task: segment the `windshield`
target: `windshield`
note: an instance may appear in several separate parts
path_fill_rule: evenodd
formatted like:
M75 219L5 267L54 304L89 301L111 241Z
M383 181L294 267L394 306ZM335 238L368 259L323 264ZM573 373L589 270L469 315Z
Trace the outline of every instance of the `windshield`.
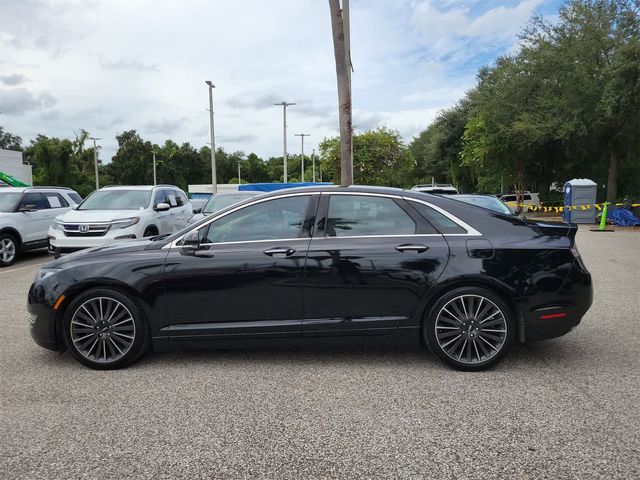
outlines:
M210 214L220 210L238 202L251 198L256 195L252 193L239 193L237 194L220 194L212 196L205 206L202 212L205 214Z
M147 208L150 202L151 191L141 190L125 190L115 189L113 190L100 190L93 193L79 206L78 210L135 210Z
M11 212L15 210L16 205L21 197L21 193L15 192L0 192L0 212Z
M463 202L479 206L488 209L501 213L508 214L512 213L510 209L502 202L498 199L494 197L486 196L456 196L455 199Z

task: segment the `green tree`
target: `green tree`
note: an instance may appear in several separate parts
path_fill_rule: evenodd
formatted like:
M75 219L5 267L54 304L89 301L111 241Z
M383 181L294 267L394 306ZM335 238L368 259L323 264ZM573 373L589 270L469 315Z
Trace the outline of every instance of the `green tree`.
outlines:
M384 128L376 128L353 136L354 174L354 180L356 184L382 185L401 187L411 186L415 161L408 147L403 144L401 136L397 131ZM320 145L321 160L324 172L328 174L332 181L340 178L340 140L338 136L330 139L325 139ZM327 181L327 177L322 179Z
M4 149L22 151L22 141L21 137L17 136L5 131L4 127L0 126L0 148Z

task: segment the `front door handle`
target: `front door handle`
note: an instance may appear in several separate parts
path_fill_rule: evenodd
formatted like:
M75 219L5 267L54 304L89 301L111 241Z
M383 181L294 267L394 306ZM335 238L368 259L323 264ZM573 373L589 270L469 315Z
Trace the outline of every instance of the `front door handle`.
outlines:
M276 247L265 250L263 253L269 256L280 258L291 256L296 250L292 248L288 247Z
M425 245L421 244L405 244L394 247L398 250L398 251L403 252L410 252L421 253L427 250L428 250L429 247Z

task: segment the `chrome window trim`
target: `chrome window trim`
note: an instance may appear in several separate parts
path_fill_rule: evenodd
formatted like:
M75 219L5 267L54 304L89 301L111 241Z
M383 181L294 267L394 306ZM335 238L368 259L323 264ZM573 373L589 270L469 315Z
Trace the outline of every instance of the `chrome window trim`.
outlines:
M223 217L241 209L268 201L284 198L298 196L304 196L319 195L323 192L297 192L291 193L264 198L258 197L253 201L245 205L239 206L221 214L212 214L212 218L198 226L197 228L190 229L178 238L162 247L162 249L168 249L178 247L177 243L186 235L196 230L198 230ZM269 240L237 241L240 242L248 242L252 243L258 241L282 241L279 239L273 239ZM306 239L303 237L298 237L295 239ZM228 243L238 243L236 242L225 242ZM281 239L285 241L290 239Z
M379 235L355 236L311 237L312 239L328 238L332 239L341 238L386 238L433 236L449 236L454 237L483 236L482 233L455 216L443 209L429 202L396 194L361 192L337 191L330 191L299 192L291 193L285 193L276 196L264 198L259 197L249 203L215 216L196 228L189 230L172 242L162 247L162 249L170 249L178 246L177 244L187 234L204 227L222 217L244 208L268 201L284 198L298 196L318 195L322 194L329 195L346 195L369 196L392 198L421 203L439 212L451 220L466 231L468 233L450 234L419 234L397 235ZM224 242L213 244L202 244L205 246L241 243L269 242L300 240L307 240L309 237L299 238L242 241L232 242Z

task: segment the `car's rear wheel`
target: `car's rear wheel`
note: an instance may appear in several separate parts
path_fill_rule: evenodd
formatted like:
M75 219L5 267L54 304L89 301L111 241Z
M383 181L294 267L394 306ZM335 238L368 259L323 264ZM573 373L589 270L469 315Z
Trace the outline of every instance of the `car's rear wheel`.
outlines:
M461 370L473 371L486 369L498 363L506 354L512 346L515 336L515 324L511 310L501 297L487 289L475 287L462 287L447 293L434 304L425 320L424 329L425 339L431 351L447 364Z
M2 233L0 236L0 267L6 267L12 265L15 261L17 257L18 253L18 244L15 238L11 235L7 233Z
M88 367L101 370L123 368L138 359L147 348L150 336L147 324L137 303L116 289L100 288L85 292L75 299L66 311L64 324L65 342L72 356Z

